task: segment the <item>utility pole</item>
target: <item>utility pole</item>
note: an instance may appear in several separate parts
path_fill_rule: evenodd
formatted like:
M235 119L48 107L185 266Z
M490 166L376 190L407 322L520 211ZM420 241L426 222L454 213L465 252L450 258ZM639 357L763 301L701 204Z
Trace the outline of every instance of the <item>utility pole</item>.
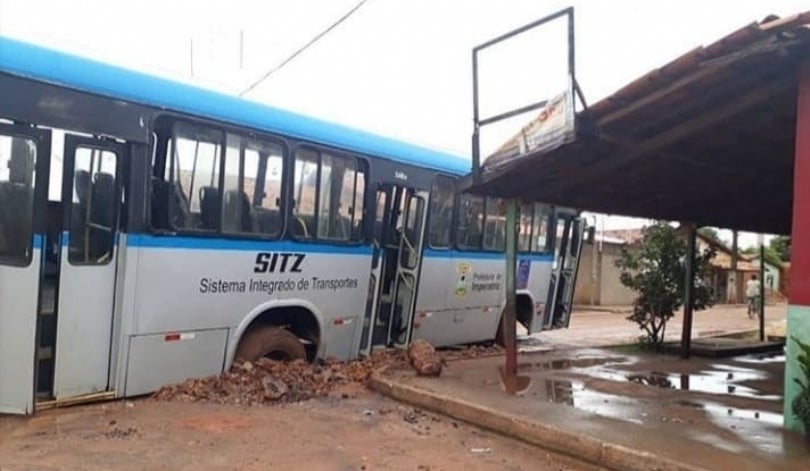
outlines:
M733 276L733 280L727 280L727 287L728 291L727 300L732 299L735 304L739 302L738 289L738 283L739 283L737 275L738 265L738 254L739 250L738 245L738 230L732 230L732 243L731 266L730 274Z
M240 70L244 68L244 29L240 30L239 47L239 66Z
M194 44L193 37L191 37L189 43L189 58L190 76L194 78Z
M696 245L696 236L697 232L695 223L690 223L686 225L687 229L687 248L685 268L684 303L684 313L681 344L681 358L688 359L691 354L691 344L694 301L693 303L694 291L695 253Z
M759 313L759 335L760 341L765 342L765 331L764 318L765 308L764 310L765 302L765 261L764 238L764 234L758 234L758 240L760 251L760 277L759 290L760 294Z

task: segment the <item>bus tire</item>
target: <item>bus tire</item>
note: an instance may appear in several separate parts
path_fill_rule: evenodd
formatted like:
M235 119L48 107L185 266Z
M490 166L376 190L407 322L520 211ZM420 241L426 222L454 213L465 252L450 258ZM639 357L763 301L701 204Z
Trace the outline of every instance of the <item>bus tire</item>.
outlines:
M248 361L255 361L263 357L273 360L282 361L307 360L305 347L295 335L282 327L274 326L259 326L248 331L241 340L237 349L236 357Z

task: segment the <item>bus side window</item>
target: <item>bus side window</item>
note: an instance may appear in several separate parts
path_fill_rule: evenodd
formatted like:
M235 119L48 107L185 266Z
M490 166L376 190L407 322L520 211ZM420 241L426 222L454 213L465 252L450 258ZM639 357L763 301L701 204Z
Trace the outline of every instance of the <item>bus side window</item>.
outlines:
M298 238L309 238L315 236L315 217L318 182L318 170L320 159L319 153L313 150L303 148L297 150L295 158L293 205L293 219L291 223L291 233Z
M221 207L219 180L222 152L222 132L183 123L175 123L167 154L168 163L165 170L164 179L166 187L164 192L156 191L156 196L163 197L161 193L166 192L167 202L158 201L159 204L167 204L169 224L172 229L213 231L218 230Z
M462 194L459 198L459 204L457 226L456 242L459 248L466 249L480 250L482 245L484 209L484 197L467 194Z
M455 181L449 177L437 176L434 180L432 185L430 197L429 220L429 245L433 248L448 248L451 244L452 226L455 195Z
M550 242L548 235L551 212L547 206L536 203L534 206L534 214L532 228L531 251L537 253L550 252L549 242Z
M109 262L112 254L117 221L116 216L117 206L120 202L120 195L116 196L116 173L118 156L110 151L79 146L75 154L75 166L73 175L66 177L73 180L73 194L70 202L69 243L68 260L73 264L103 264Z
M228 133L225 163L222 217L222 228L224 233L257 234L275 237L280 235L284 223L279 206L281 201L281 184L283 172L283 154L281 146Z
M4 135L0 135L0 263L19 265L28 265L32 253L33 213L35 164L37 156L37 148L34 141L23 138Z
M355 168L346 172L344 176L341 195L342 207L345 212L344 217L347 219L350 229L349 239L357 241L363 238L362 230L363 226L365 183L365 174L359 166L359 162L355 162Z
M319 152L315 149L301 148L296 151L293 196L294 203L293 210L292 233L293 237L343 241L360 240L362 236L363 205L365 189L365 172L358 167L358 161L354 158Z
M486 213L483 246L484 250L503 251L505 248L505 236L506 226L505 203L499 198L492 198L488 197L486 200Z
M528 252L531 250L533 222L534 208L534 204L524 204L520 206L519 224L518 251L523 252Z

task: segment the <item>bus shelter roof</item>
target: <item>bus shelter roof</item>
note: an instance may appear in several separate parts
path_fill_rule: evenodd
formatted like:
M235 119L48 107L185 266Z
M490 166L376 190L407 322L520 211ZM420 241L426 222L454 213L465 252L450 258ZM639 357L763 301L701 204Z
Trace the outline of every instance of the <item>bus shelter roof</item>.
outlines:
M799 70L803 62L810 64L810 11L786 18L769 17L760 22L747 25L712 44L695 49L632 82L621 90L576 114L576 137L570 142L552 149L526 154L506 164L490 168L484 160L479 182L473 183L472 174L464 182L467 191L494 196L542 202L596 212L686 222L757 232L789 234L792 214L794 141Z

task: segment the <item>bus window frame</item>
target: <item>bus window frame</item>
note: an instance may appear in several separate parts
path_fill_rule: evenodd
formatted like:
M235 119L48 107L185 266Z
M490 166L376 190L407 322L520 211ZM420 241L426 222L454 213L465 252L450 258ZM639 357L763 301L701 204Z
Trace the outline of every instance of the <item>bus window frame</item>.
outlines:
M529 250L520 250L517 252L524 254L548 254L554 252L554 245L556 234L556 230L551 229L556 222L554 206L546 205L542 203L530 203L532 210L531 225L529 231ZM534 240L537 235L534 231L537 226L536 216L538 207L542 208L545 215L546 229L546 243L544 247L537 247L537 250L532 250ZM519 207L522 209L523 205Z
M314 234L309 237L296 236L290 231L286 233L287 239L302 243L327 244L345 246L358 246L365 245L368 241L367 215L368 211L368 196L371 185L370 181L371 165L369 159L365 156L326 146L315 144L306 141L302 141L293 146L289 154L289 165L288 178L289 188L285 194L288 202L285 212L290 225L295 217L294 212L296 167L297 153L302 150L316 153L318 157L317 182L315 194L315 210L314 215L315 221ZM318 222L320 203L322 157L324 153L334 157L354 159L355 163L355 172L362 173L364 177L363 192L359 200L363 202L363 209L359 213L360 238L354 239L340 239L322 238L318 236ZM355 178L355 190L354 201L358 201L356 192L357 178ZM353 208L353 213L358 216L357 208Z
M178 135L178 127L187 126L195 129L194 138L199 142L203 142L199 137L212 137L216 134L220 136L219 145L219 153L217 182L220 205L223 197L224 173L224 165L226 150L226 141L227 133L223 128L206 124L199 124L189 120L177 120L171 123L170 132L170 139L167 143L166 156L169 175L167 182L173 182L175 177L175 163L179 164L179 156L176 151L176 139ZM170 216L169 221L170 231L180 234L196 234L206 236L222 236L221 215L217 220L217 225L216 229L189 228L185 227L179 228L174 225ZM189 212L191 212L191 206L194 196L193 192L196 176L197 156L192 171L192 179L188 189ZM167 209L171 212L171 203ZM202 213L202 207L200 207L200 216ZM187 139L191 137L183 136Z
M486 196L480 195L456 192L455 214L454 225L454 236L453 245L458 251L475 252L487 252L498 253L493 251L483 249L484 231L486 220ZM477 247L471 246L463 246L459 244L458 236L460 224L459 218L461 214L461 200L465 195L468 195L472 197L483 198L482 211L481 230L480 241Z
M27 238L27 252L25 257L0 257L0 266L4 266L21 268L30 266L33 261L33 254L37 247L34 244L34 237L44 231L45 219L44 211L37 207L37 201L48 201L48 190L47 177L43 185L41 173L50 174L51 135L49 130L45 130L41 128L31 128L13 121L8 122L4 120L1 124L4 128L0 134L7 137L31 141L35 146L33 187L31 209L31 228ZM48 162L39 162L44 158Z
M285 239L288 227L289 190L291 183L290 165L293 164L290 142L282 136L256 131L250 128L237 127L206 119L192 119L186 115L174 113L162 113L154 117L150 131L155 144L149 146L150 152L155 152L148 158L149 170L149 179L146 190L147 203L146 208L147 230L153 234L165 236L184 236L218 238L233 240L260 240L275 241ZM223 232L221 225L216 231L188 229L162 228L154 226L152 207L154 203L151 188L153 178L169 182L165 178L169 169L174 128L178 122L219 131L223 137L220 162L219 189L220 199L223 195L225 156L228 132L242 137L279 145L282 151L283 172L281 185L280 212L282 219L281 232L272 236L260 233L245 233Z
M507 199L497 197L485 196L482 226L482 234L481 247L480 251L490 253L505 253L506 249L506 214L505 207L503 213L504 223L503 240L502 238L503 248L501 249L486 248L484 247L486 240L487 229L488 211L491 204L497 201L496 206L507 204Z
M222 215L220 215L220 227L218 233L221 237L245 240L260 240L275 241L283 238L287 227L286 207L287 203L287 183L290 163L288 147L282 139L270 137L225 129L226 144L229 135L240 137L240 155L238 179L243 182L245 177L244 170L244 157L247 141L256 141L268 146L278 146L281 152L282 170L278 209L281 220L281 226L275 234L269 234L258 232L224 231L222 224ZM226 156L223 160L222 185L220 189L220 197L224 202L224 193L225 187L224 182L225 174L224 167L227 154L226 149ZM249 203L253 205L255 195L248 195ZM265 163L264 170L266 179L266 163L270 156L264 158Z
M436 173L432 179L430 187L427 211L427 219L426 223L427 233L427 247L432 250L443 251L448 251L453 250L456 246L456 230L457 221L456 217L458 196L457 182L458 178L442 173ZM450 181L453 187L453 204L451 214L451 218L449 226L449 243L445 246L437 246L433 245L430 235L433 221L432 211L433 191L434 183L440 179L446 179Z

